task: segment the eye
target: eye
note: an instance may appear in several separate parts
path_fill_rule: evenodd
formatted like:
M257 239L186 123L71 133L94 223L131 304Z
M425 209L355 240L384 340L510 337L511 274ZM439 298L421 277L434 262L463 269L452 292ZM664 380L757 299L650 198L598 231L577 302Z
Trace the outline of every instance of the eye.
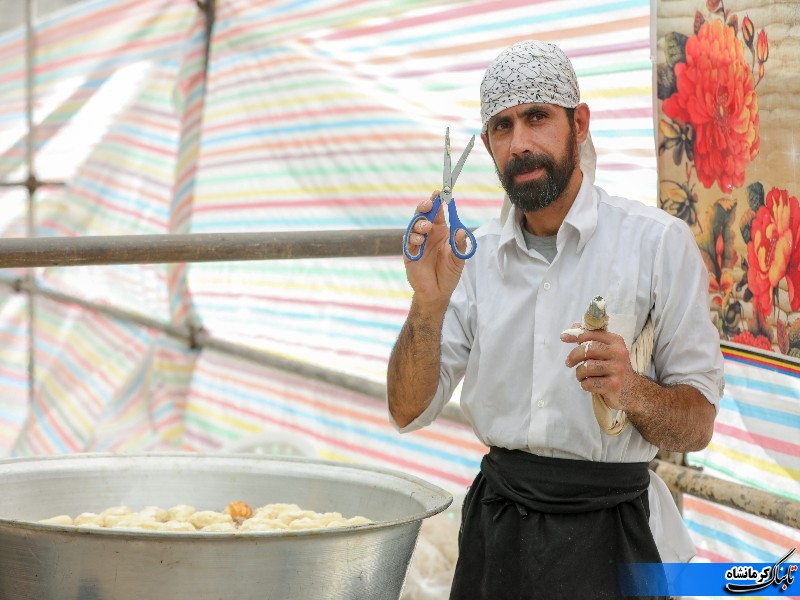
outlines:
M498 119L492 127L493 131L501 131L506 130L510 128L510 121L505 119Z

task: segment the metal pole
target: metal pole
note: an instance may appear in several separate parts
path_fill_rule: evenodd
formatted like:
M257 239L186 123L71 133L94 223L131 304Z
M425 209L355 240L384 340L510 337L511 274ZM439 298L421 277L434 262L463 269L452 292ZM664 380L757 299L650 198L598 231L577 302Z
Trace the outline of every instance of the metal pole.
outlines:
M259 365L290 373L294 375L355 392L381 401L385 401L385 385L380 383L347 374L304 362L291 359L262 350L257 350L245 347L235 343L215 338L201 331L197 333L195 338L197 347L216 351L243 359Z
M400 256L403 230L375 230L233 233L58 237L32 239L18 238L0 240L0 268L98 265L230 261L379 256Z
M207 78L211 50L211 46L214 24L216 16L215 8L215 0L206 0L200 8L205 11L206 23L205 40L206 44L205 47L204 68Z
M383 402L386 396L385 385L370 380L328 369L308 363L291 359L262 350L255 349L210 336L202 330L195 330L191 327L168 324L127 310L100 304L51 290L43 289L33 282L23 281L0 280L0 282L31 295L38 295L57 302L73 304L113 318L130 322L157 331L186 342L193 348L206 348L241 358L250 362L356 392ZM455 402L446 406L442 414L447 419L467 425L469 424L459 406Z
M35 0L26 0L25 18L26 46L26 113L27 135L26 140L27 186L27 206L26 235L31 240L36 237L35 216L35 196L37 179L35 173L35 149L36 131L33 114L34 108L34 85L35 35L34 26ZM28 309L28 411L32 410L35 398L35 299L33 294L27 293ZM33 270L29 267L26 272L25 278L27 282L33 283L35 276Z
M304 362L294 360L262 350L257 350L213 337L201 330L197 330L187 325L174 325L143 316L127 310L99 304L58 292L41 288L33 282L23 281L0 280L16 290L44 297L57 302L73 304L113 318L131 322L146 328L157 331L186 342L193 348L205 348L238 357L253 363L283 371L353 391L383 401L385 397L385 385L373 381L335 371Z
M651 462L650 468L658 474L671 488L696 497L743 511L791 527L800 528L800 502L785 498L757 489L705 475L692 468L680 466L657 459Z
M184 341L194 348L205 348L241 358L250 362L352 391L384 402L386 395L385 385L366 379L295 360L263 350L255 349L210 336L202 330L195 330L188 326L180 326L169 324L119 308L99 304L54 291L40 288L33 283L5 281L0 282L33 295L39 295L57 302L74 304L113 318L128 321ZM444 408L442 416L452 421L467 425L469 424L459 406L452 402Z
M24 181L0 181L0 188L5 187L14 187L12 188L26 187L34 191L40 187L51 187L64 186L66 182L60 181L41 181L37 179L33 181L29 178Z

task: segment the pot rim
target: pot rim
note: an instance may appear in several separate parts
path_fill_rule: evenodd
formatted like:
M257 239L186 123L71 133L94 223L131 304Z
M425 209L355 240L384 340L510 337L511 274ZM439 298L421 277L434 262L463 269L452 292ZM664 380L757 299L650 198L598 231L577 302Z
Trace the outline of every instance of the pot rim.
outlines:
M284 456L268 456L251 453L232 453L228 452L210 453L165 451L161 452L129 453L74 453L70 454L24 457L13 457L0 459L0 478L4 469L22 464L50 464L77 460L90 461L116 460L145 461L149 459L173 458L191 463L198 463L204 460L243 461L254 463L270 462L322 466L345 471L355 470L395 479L401 479L419 488L410 492L411 498L423 491L430 496L430 502L420 501L423 506L432 506L422 512L389 521L381 521L376 523L327 529L229 532L181 532L150 530L87 528L0 517L0 528L6 527L72 534L132 538L170 540L208 540L229 541L237 539L268 538L302 538L312 536L347 535L351 533L400 526L423 520L448 509L454 497L442 488L415 476L399 471L371 465L313 458Z

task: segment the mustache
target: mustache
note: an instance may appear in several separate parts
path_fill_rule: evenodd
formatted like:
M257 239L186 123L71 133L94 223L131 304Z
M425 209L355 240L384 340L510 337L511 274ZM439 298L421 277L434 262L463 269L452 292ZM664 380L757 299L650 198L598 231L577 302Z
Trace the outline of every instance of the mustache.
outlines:
M547 171L552 173L555 166L553 160L548 156L544 154L526 154L512 158L507 164L503 173L505 179L510 180L515 176L524 173L532 171L538 168L543 168Z

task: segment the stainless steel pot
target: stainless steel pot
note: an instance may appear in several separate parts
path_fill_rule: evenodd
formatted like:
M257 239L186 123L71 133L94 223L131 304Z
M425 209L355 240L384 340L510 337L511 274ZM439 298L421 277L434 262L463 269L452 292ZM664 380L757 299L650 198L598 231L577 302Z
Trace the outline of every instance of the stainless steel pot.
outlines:
M251 454L186 454L134 455L85 454L0 460L0 600L243 600L398 599L422 520L447 508L453 498L444 490L411 476L378 468L315 460L265 457ZM285 501L319 512L338 511L348 516L363 515L377 523L355 528L299 532L197 533L142 532L77 528L35 523L56 515L98 512L115 505L127 505L136 510L148 505L167 507L182 503L209 510L221 510L233 500L242 500L255 507Z

